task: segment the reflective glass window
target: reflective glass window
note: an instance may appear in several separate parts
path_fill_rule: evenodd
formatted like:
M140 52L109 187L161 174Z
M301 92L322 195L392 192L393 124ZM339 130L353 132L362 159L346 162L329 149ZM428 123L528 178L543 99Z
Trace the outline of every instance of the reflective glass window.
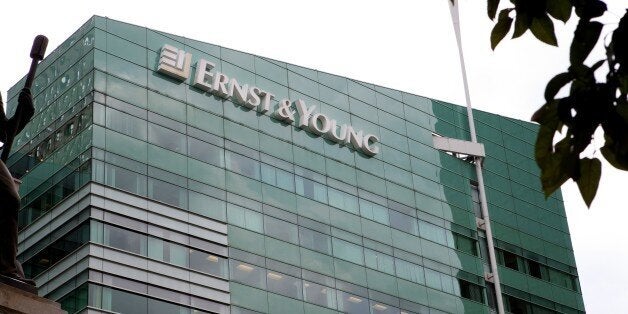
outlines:
M424 238L443 245L447 245L445 230L444 228L422 221L419 221L420 236Z
M243 175L253 179L260 180L260 164L258 161L226 150L225 155L225 160L227 169Z
M460 288L460 295L465 298L473 300L477 302L484 303L483 290L481 286L462 280L458 279L458 281Z
M385 207L365 200L361 199L359 201L360 211L360 215L365 218L384 224L389 225L389 216L388 209Z
M234 281L246 284L257 288L266 289L266 270L260 267L242 262L235 260L230 260L230 264L229 268L230 272L230 279Z
M390 305L382 303L377 301L371 300L370 302L370 306L373 314L396 314L401 313L399 309Z
M268 216L264 216L264 229L266 234L273 237L295 244L298 244L298 227L295 225L285 221L273 218Z
M316 283L304 281L303 286L304 300L310 303L316 304L322 306L334 309L336 308L336 290L326 286L320 285Z
M337 295L338 305L338 310L346 313L357 314L369 313L369 302L367 298L360 296L355 295L339 290Z
M170 183L155 179L149 177L148 182L148 194L149 198L166 203L171 205L180 207L185 208L187 207L187 191L186 189Z
M147 181L146 176L139 174L139 173L122 168L114 166L109 164L105 164L105 184L112 186L116 188L124 190L134 194L142 195L146 195L147 191Z
M325 253L331 255L331 237L322 233L317 232L303 227L299 227L299 238L301 246L320 252Z
M397 229L411 234L418 235L418 225L417 221L414 217L400 213L394 210L389 210L390 220L390 226Z
M104 225L104 245L113 247L145 256L146 254L147 240L146 236L129 230L117 227L110 225Z
M190 254L189 257L189 268L202 272L208 273L219 277L226 278L228 274L227 271L227 259L217 255L198 250L193 249L189 249Z
M187 154L187 143L185 135L164 127L152 123L148 123L148 141L151 143L170 150L183 154Z
M404 279L421 284L425 284L424 271L423 267L397 258L395 261L395 268L397 276Z
M339 208L351 213L355 214L359 213L358 199L354 196L349 194L332 188L328 188L329 205Z
M148 301L146 297L107 287L102 287L102 308L113 312L135 314L144 314L148 313Z
M227 218L229 223L235 225L251 230L256 232L263 233L263 214L232 204L227 204Z
M147 139L147 123L146 121L136 117L111 108L106 106L106 124L107 128L111 129L129 136L140 139L145 140Z
M455 248L459 250L472 255L477 256L477 249L476 240L472 239L458 234L454 234Z
M327 203L327 190L326 186L317 182L297 176L295 176L296 193L305 197L316 200L320 202Z
M394 265L394 261L393 257L386 254L365 248L364 251L365 265L370 268L374 269L390 274L394 275L395 273Z
M183 267L188 267L188 260L189 252L187 248L181 245L160 239L159 238L149 237L148 240L148 257Z
M224 152L222 148L218 147L197 139L188 136L188 155L193 158L210 164L222 167L224 166Z
M284 274L274 271L268 270L266 275L267 279L267 284L268 290L282 295L297 299L302 299L301 280L297 278Z
M333 248L334 256L338 257L357 264L364 265L364 260L363 251L362 247L352 243L338 239L339 238L333 238L332 242L333 244Z

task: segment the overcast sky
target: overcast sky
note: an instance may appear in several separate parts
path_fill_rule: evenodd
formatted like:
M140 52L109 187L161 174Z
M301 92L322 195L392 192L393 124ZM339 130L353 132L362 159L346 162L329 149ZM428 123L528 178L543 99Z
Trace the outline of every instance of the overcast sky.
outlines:
M0 89L5 99L8 88L27 72L30 61L28 56L34 35L45 34L50 40L48 52L54 49L90 17L95 14L279 60L458 104L464 104L464 94L453 30L446 0L396 1L341 1L337 0L295 1L127 1L111 0L89 1L10 1L3 3L3 16L0 21L4 46L0 51ZM494 53L490 49L489 36L492 25L486 16L486 0L461 0L461 26L473 107L526 121L542 103L545 84L554 75L568 68L568 48L575 24L557 24L559 48L547 46L535 40L529 32L520 39L503 41ZM618 313L628 309L628 244L628 232L622 230L628 220L624 182L628 179L628 173L617 171L605 162L599 191L591 209L586 209L575 184L571 181L562 187L586 308L589 313ZM625 0L606 0L611 12L605 16L605 34L615 28L627 5ZM598 150L591 150L585 156L603 158ZM597 60L604 56L600 48L589 60ZM603 146L603 140L596 139L597 147Z

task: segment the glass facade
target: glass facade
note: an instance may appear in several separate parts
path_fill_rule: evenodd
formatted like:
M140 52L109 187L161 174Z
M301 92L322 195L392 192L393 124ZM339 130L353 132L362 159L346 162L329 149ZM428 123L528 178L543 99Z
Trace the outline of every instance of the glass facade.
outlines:
M129 313L487 313L495 311L494 288L484 275L489 271L485 232L478 228L476 218L481 217L474 165L464 158L434 149L432 134L469 140L466 108L101 17L94 16L41 63L33 90L37 114L16 140L7 166L21 180L20 257L26 272L37 281L40 294L59 301L69 313L98 310ZM478 136L486 151L483 171L505 309L513 313L584 313L584 307L560 191L546 199L539 184L539 172L533 159L536 125L476 110L474 114ZM297 122L280 121L272 113L283 98L300 99L319 112L379 138L379 154L371 156L298 127ZM267 112L247 108L235 100L218 97L192 85L197 62L202 59L214 63L214 70L275 95ZM191 74L182 82L157 71L161 50L165 43L191 54ZM9 90L9 114L13 113L22 81Z

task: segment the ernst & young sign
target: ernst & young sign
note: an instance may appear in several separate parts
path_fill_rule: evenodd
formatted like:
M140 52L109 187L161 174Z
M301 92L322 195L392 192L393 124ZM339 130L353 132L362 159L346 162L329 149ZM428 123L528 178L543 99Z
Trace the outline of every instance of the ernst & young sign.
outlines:
M281 99L271 114L275 119L291 124L296 122L298 127L318 136L322 136L341 145L349 145L368 156L373 156L379 152L379 148L376 144L379 140L378 136L354 129L351 125L345 124L338 125L337 121L321 113L315 113L315 106L307 106L303 100L299 99L294 102L288 99ZM271 102L275 99L273 94L258 87L245 84L241 85L235 78L230 78L225 74L214 70L215 64L204 59L200 59L197 63L192 83L193 86L221 98L230 100L235 104L263 113L269 112L271 108ZM167 44L162 47L158 67L159 72L182 81L190 78L191 54Z

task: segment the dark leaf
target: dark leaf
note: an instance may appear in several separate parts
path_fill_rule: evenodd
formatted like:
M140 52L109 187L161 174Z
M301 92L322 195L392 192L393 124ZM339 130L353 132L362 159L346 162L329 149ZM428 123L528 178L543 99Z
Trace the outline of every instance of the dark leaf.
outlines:
M491 48L494 50L499 43L506 35L509 31L511 27L513 19L508 16L509 12L513 9L505 9L500 12L498 20L491 33Z
M557 19L566 23L569 19L571 15L572 9L572 5L570 0L551 0L547 2L547 12L553 17Z
M492 20L495 18L496 14L500 1L501 0L488 0L487 7L487 12L490 19Z
M551 159L551 155L553 150L552 144L555 131L553 128L549 128L542 125L540 126L535 146L535 158L537 162L542 169L544 168L541 164Z
M621 104L619 107L616 115L611 115L609 119L602 124L605 134L605 144L601 149L602 154L611 165L621 170L628 171L628 134L627 136L628 129L624 109L628 104Z
M559 131L560 121L558 118L558 100L552 100L544 105L533 114L531 120L537 122L543 127L551 129L553 131ZM553 133L551 136L553 137Z
M613 148L606 145L600 149L604 157L610 164L616 168L621 170L628 171L628 160L620 160L613 150Z
M576 181L579 188L581 194L584 200L589 208L595 196L598 188L599 182L601 175L601 162L596 158L591 159L587 158L584 158L579 161L580 175Z
M573 80L574 76L569 72L565 72L557 75L551 79L548 83L546 87L545 94L544 94L546 101L550 101L554 99L555 95L559 92L559 90Z
M613 32L610 47L615 58L618 63L623 65L624 67L628 67L628 40L625 38L628 38L628 8L625 14L620 20L617 29Z
M517 14L515 20L515 27L513 35L512 39L513 38L517 38L521 36L528 30L530 26L531 20L526 13L522 12L517 12Z
M573 0L574 5L576 13L581 19L585 20L589 20L596 17L602 16L607 9L606 5L603 1L597 0Z
M603 27L602 23L584 20L580 20L576 29L574 35L570 50L570 64L582 64L591 52L598 40Z
M534 17L530 26L530 29L536 38L545 43L550 45L557 46L557 41L554 32L554 28L553 23L549 17L549 16L545 15L541 17Z

